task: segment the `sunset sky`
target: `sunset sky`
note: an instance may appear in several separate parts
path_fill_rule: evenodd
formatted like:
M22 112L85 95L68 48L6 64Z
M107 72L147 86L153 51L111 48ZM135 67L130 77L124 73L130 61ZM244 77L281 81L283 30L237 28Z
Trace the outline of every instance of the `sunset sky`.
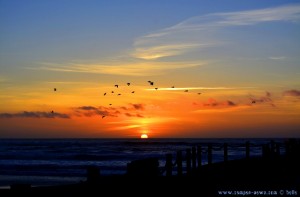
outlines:
M237 0L218 1L214 0L105 0L0 0L0 137L43 138L66 137L75 138L80 137L97 138L101 137L124 138L136 138L146 133L150 138L180 137L300 137L300 5L299 1L283 0L274 0L270 1L254 0L245 1Z

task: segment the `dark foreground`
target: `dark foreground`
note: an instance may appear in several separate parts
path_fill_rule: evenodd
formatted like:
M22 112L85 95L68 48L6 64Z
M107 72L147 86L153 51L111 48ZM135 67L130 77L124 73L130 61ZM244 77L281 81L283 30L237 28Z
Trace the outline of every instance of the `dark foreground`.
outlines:
M203 166L191 172L182 176L137 176L139 175L131 176L127 175L98 177L97 180L81 182L77 184L56 186L40 187L31 187L27 185L17 185L10 187L12 189L0 190L0 196L11 196L15 195L22 196L27 194L32 196L59 195L71 196L75 195L90 196L102 196L123 195L140 196L147 195L160 196L163 194L170 196L179 194L185 196L189 195L198 196L300 196L300 164L298 156L293 155L293 157L255 158L231 161L224 163L217 163L210 165Z

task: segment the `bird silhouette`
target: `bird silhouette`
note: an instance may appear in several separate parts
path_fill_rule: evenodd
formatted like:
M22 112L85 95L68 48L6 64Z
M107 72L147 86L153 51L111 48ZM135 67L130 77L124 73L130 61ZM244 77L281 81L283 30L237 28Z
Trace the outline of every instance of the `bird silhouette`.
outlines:
M128 86L130 86L130 83L127 83Z
M102 119L105 117L103 114Z
M106 94L107 93L104 93L104 97Z
M175 88L173 85L172 88Z
M119 92L118 96L122 95L120 94Z
M114 91L111 91L111 93L114 93Z
M254 99L252 102L253 104L257 102L255 101Z
M154 82L150 81L147 82L151 85L154 85Z
M116 85L114 86L118 88L119 85Z
M52 109L51 113L53 114L54 112Z
M113 104L108 104L111 105Z
M186 92L188 92L188 90L183 91Z
M54 91L57 91L56 87L55 89L54 87Z
M159 89L157 88L156 86L155 90Z
M130 92L133 93L135 93L135 91Z
M198 93L199 96L201 93Z

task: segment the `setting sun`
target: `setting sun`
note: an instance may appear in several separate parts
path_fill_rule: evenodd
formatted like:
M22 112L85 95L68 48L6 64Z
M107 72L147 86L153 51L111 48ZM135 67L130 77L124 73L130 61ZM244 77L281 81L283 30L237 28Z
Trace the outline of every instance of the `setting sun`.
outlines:
M146 134L142 134L141 137L141 139L145 139L148 138L148 135Z

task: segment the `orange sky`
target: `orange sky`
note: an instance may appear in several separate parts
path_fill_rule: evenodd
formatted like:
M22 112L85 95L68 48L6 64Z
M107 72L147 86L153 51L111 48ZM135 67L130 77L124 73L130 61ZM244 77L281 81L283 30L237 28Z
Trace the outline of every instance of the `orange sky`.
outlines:
M129 87L124 83L117 88L113 84L88 88L69 88L70 84L56 84L57 92L50 87L45 88L40 94L34 91L25 98L19 100L17 95L6 100L5 106L13 106L17 107L9 113L2 113L0 120L3 129L0 136L5 137L15 136L20 137L137 137L145 133L152 137L263 137L270 136L274 137L297 136L300 123L300 107L298 91L286 91L272 93L251 88L199 87L172 88L173 85L155 90L156 85L152 86L145 80L145 86L136 85L132 81ZM17 108L24 108L23 112Z
M137 137L147 133L150 138L172 137L300 137L300 4L290 0L266 1L256 0L246 1L234 0L223 3L214 0L188 1L173 0L163 3L166 9L162 10L162 0L136 1L91 1L87 3L80 1L10 1L0 1L0 137L37 137L41 138L56 137L118 138ZM154 81L153 86L147 81Z

